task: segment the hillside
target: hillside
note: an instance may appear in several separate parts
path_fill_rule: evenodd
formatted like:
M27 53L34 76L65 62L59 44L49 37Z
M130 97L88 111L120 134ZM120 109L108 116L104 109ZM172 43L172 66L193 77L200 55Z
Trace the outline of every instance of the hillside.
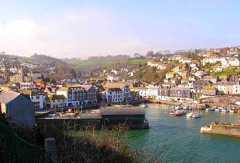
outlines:
M30 64L33 67L28 67L28 69L32 71L43 72L48 74L50 79L53 79L57 80L67 78L71 78L77 75L76 74L72 66L62 60L45 55L34 54L33 56L29 57L25 57L13 55L9 55L4 53L0 55L0 62L1 64L9 67L12 66L18 66L23 65L25 66Z
M86 60L78 59L80 58L67 59L66 62L70 65L77 71L92 70L100 68L106 68L111 67L115 65L131 65L144 64L146 63L146 59L138 58L140 59L134 58L130 58L129 56L125 55L118 55L116 56L95 57L92 57Z

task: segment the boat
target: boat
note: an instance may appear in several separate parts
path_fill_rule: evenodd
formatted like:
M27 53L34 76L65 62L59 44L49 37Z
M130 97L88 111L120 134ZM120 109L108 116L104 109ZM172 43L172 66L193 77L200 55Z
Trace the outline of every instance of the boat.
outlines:
M186 116L188 119L192 118L193 112L189 112L191 113L187 113Z
M186 114L187 113L183 110L178 110L176 111L175 112L175 116L182 116Z
M229 113L235 113L235 112L232 108L231 110L230 108Z
M195 112L194 114L193 112L192 118L196 119L201 117L201 114L197 112Z
M193 118L194 119L202 117L200 116L202 115L198 112L191 112L187 114L186 117L189 118Z
M140 107L145 108L147 108L148 107L146 103L144 103L140 105Z
M175 111L170 111L169 114L171 115L175 115Z
M170 115L177 116L181 116L186 114L186 112L184 110L180 109L178 110L174 110L169 112Z
M206 112L210 111L210 109L206 108L205 110Z
M227 113L229 111L226 109L221 109L222 114L223 113Z
M215 111L216 112L221 112L221 109L220 108L216 108Z

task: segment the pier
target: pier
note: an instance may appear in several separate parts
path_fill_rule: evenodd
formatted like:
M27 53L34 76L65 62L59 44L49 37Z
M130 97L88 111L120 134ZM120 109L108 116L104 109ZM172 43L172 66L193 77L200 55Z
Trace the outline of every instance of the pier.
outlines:
M205 134L211 134L222 135L236 137L240 138L240 124L221 123L212 123L208 126L201 127L200 132L200 133Z
M143 109L137 108L105 108L89 113L81 113L77 112L71 113L63 113L49 114L48 116L44 117L37 118L36 122L37 120L38 125L51 125L55 126L59 128L64 128L66 127L74 129L84 128L89 127L93 127L97 129L99 129L103 127L110 128L115 127L113 126L123 125L131 129L144 129L149 128L148 122L145 118L145 112Z

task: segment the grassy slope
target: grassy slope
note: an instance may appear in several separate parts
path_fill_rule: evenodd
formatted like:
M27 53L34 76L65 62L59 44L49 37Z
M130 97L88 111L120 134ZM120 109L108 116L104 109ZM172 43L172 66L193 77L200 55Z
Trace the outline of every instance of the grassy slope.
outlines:
M132 59L122 60L106 59L95 59L85 60L75 59L74 59L66 61L71 65L72 65L75 70L82 70L100 67L107 67L112 65L115 64L119 63L131 65L142 64L146 63L146 59Z

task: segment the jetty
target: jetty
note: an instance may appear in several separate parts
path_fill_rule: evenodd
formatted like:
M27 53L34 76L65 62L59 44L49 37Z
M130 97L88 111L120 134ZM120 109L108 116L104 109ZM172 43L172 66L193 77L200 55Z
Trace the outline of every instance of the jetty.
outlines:
M214 122L207 126L201 127L200 132L200 133L205 134L211 134L222 135L235 137L240 138L240 124L224 123L220 123Z
M130 129L145 129L149 128L149 126L148 122L145 117L145 113L144 109L138 108L104 108L98 110L92 111L89 113L72 112L62 113L49 114L48 116L42 117L36 119L38 125L53 125L58 127L59 128L63 128L66 126L77 129L80 128L84 128L90 126L94 126L94 128L99 129L103 127L110 128L121 125L128 127Z

